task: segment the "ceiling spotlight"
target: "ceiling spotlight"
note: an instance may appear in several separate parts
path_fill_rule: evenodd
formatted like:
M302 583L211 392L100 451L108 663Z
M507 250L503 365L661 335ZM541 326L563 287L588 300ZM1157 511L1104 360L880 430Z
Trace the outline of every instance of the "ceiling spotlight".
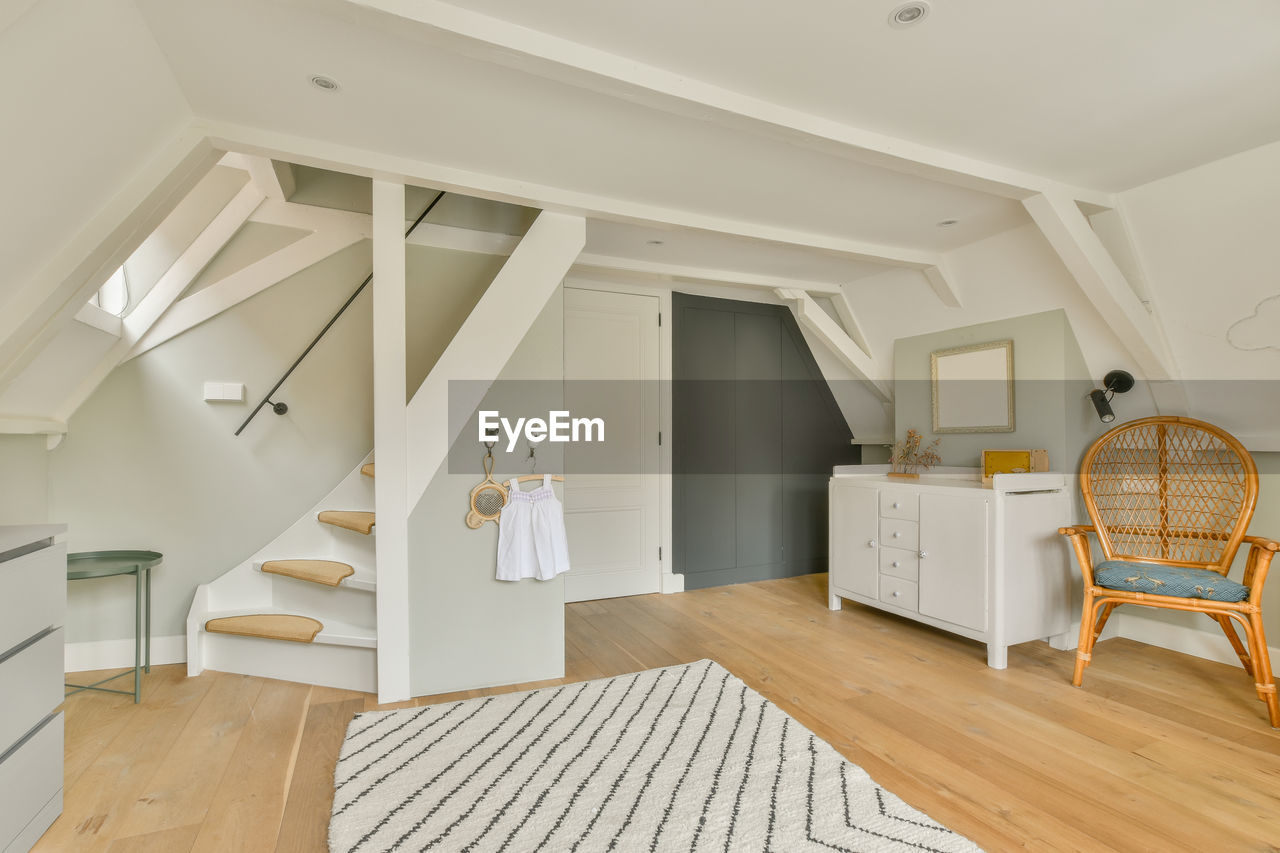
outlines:
M958 224L959 220L953 218L951 219L945 219L940 221L936 223L936 226L942 228L947 228Z
M894 8L890 14L888 20L891 27L904 28L919 23L928 16L930 9L929 4L923 0L913 0L915 1L902 4Z
M340 87L339 83L332 78L322 75L315 75L309 78L312 85L320 89L327 91L338 91Z

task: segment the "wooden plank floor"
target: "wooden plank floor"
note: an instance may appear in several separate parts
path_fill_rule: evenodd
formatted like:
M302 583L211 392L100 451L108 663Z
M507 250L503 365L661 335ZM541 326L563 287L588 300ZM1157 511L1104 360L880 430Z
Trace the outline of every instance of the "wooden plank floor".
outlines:
M419 699L403 705L417 705L606 676L711 657L745 680L901 797L990 850L1280 850L1280 733L1270 729L1243 671L1120 639L1099 644L1083 690L1069 686L1073 655L1036 642L1013 648L1007 671L989 670L981 645L853 604L836 614L825 608L825 575L661 595L567 605L566 679ZM157 667L145 682L143 704L104 694L79 693L67 700L66 810L35 850L183 853L187 851L324 851L334 762L347 723L356 712L377 707L373 696L211 671L189 680L181 666Z

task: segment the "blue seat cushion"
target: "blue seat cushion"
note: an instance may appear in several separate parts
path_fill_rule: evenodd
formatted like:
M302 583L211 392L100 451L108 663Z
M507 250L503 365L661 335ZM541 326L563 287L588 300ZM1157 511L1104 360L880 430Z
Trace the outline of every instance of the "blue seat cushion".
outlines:
M1110 589L1140 592L1183 598L1195 598L1226 602L1238 602L1249 598L1249 588L1210 570L1139 562L1112 560L1099 563L1094 569L1095 585Z

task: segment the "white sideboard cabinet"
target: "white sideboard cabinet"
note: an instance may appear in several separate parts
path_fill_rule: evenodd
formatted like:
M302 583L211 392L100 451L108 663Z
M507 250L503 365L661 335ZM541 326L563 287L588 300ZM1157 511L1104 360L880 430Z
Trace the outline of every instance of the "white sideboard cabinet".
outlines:
M838 611L846 599L901 615L987 644L988 666L1005 669L1008 646L1035 639L1065 638L1070 626L1071 565L1057 528L1071 523L1072 504L1067 477L1054 473L996 475L992 488L983 487L977 469L947 469L948 473L914 479L889 478L883 466L840 466L830 481L830 542L829 607Z
M66 545L54 541L66 531L66 525L0 525L0 638L0 852L26 853L61 812L63 787L63 715L57 709L63 700L64 666L63 633L66 585Z

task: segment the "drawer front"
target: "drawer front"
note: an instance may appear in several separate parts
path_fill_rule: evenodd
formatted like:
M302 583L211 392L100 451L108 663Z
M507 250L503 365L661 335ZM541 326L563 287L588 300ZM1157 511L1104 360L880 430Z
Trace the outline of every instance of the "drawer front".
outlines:
M913 492L886 489L881 492L879 501L880 514L882 518L893 518L911 520L918 520L919 514L919 495Z
M886 575L880 578L880 601L914 612L918 611L918 585L914 582Z
M64 623L66 592L66 546L62 544L55 545L0 563L0 589L5 590L0 596L0 656L27 639L49 627L61 627Z
M62 703L64 674L63 630L59 628L41 636L0 662L0 694L4 699L0 704L0 752L6 750Z
M4 753L0 761L0 828L0 850L6 849L28 824L63 787L63 714L59 714L45 721L39 729L31 733L16 748Z
M879 568L881 573L912 581L917 581L919 572L919 559L916 551L910 551L898 548L887 547L880 549L879 557Z
M899 549L918 550L919 536L919 527L917 523L910 521L895 519L882 519L880 523L880 544L884 547Z

